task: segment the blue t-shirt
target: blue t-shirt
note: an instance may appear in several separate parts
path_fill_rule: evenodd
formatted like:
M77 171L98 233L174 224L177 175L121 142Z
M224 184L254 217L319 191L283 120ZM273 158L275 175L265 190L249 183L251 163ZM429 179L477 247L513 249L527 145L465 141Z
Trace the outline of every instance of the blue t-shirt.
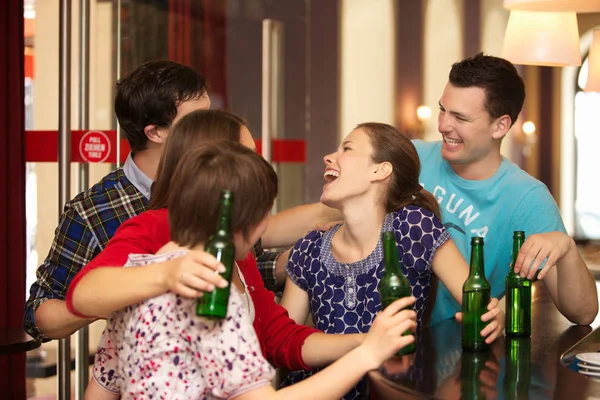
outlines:
M499 298L505 294L505 277L510 268L513 231L523 230L526 235L556 231L566 232L557 205L545 185L522 170L516 165L503 158L501 165L493 176L484 180L465 180L456 174L449 163L442 158L441 153L442 142L428 142L413 140L421 161L420 183L427 190L432 193L440 205L443 222L467 262L470 258L470 240L474 235L485 238L484 254L485 274L492 287L492 296ZM460 310L460 306L443 284L439 282L437 296L431 319L432 324L452 317Z

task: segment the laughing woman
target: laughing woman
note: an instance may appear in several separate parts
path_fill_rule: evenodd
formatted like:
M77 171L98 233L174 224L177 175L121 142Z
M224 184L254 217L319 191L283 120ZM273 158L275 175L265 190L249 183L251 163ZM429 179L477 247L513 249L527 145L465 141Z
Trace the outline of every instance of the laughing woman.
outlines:
M440 220L438 205L432 195L421 187L418 181L420 166L418 155L412 143L392 126L379 123L366 123L360 125L346 137L337 151L324 157L326 182L321 198L321 202L342 212L344 222L325 232L313 231L297 242L291 252L287 268L289 276L281 303L297 323L304 323L310 311L316 328L326 333L366 333L382 306L377 288L383 274L383 255L381 237L382 231L394 231L400 259L404 266L416 301L417 323L421 326L434 273L460 304L462 299L462 286L468 275L468 266ZM503 318L497 299L493 298L483 319L490 322L481 333L489 344L501 333ZM297 371L290 374L285 384L300 381L312 372ZM362 387L357 387L344 398L353 400L362 392Z

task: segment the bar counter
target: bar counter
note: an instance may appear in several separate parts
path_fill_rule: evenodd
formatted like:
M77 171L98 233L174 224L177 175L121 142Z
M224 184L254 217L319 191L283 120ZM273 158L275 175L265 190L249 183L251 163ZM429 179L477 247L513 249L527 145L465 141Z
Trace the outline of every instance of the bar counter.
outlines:
M41 343L36 341L22 330L21 328L10 328L2 327L0 330L0 355L4 355L18 353L23 353L39 347Z
M533 302L532 334L530 338L499 338L487 352L475 353L463 352L461 348L461 327L456 321L451 320L423 329L418 338L417 352L411 355L389 359L379 370L368 373L369 398L374 400L431 398L442 399L559 399L571 400L600 398L600 380L579 374L575 353L600 351L600 329L592 332L592 326L597 327L598 319L590 326L577 326L572 324L558 312L542 282L536 282L533 286Z

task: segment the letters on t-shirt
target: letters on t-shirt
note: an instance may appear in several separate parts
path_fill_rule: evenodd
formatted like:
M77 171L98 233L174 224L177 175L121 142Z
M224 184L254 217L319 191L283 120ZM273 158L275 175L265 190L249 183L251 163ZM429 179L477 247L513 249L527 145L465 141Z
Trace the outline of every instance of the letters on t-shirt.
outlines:
M471 234L484 238L487 234L489 230L488 226L478 226L474 223L480 215L480 212L476 210L472 204L466 204L464 198L460 197L455 193L448 194L447 190L443 187L437 184L432 192L432 194L440 205L440 208L446 212L454 215L458 213L458 219L464 224L465 230L451 222L444 221L444 225L448 230L452 229L465 235L466 229L470 231ZM426 185L420 184L424 187Z

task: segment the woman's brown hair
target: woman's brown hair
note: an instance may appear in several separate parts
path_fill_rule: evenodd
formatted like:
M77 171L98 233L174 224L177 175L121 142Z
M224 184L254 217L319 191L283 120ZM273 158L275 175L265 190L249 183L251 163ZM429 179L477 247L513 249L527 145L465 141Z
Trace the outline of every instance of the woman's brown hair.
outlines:
M432 194L427 191L419 184L420 162L416 149L410 140L395 128L390 125L382 123L365 123L357 125L357 129L363 129L369 137L373 150L371 157L374 163L389 162L393 168L390 182L385 203L386 211L391 212L409 205L416 205L431 211L440 219L440 213L439 206Z
M150 209L158 209L167 207L170 188L170 181L177 164L188 150L201 143L212 140L226 140L240 142L240 130L245 125L243 120L237 116L229 112L221 110L198 110L189 113L180 119L174 126L166 140L153 185L151 191Z
M218 221L221 196L222 190L231 190L234 194L231 232L241 232L247 240L250 233L266 216L272 207L278 190L277 176L270 164L252 150L236 142L219 140L197 145L185 153L177 165L173 173L168 197L169 223L172 240L183 246L192 247L200 243L204 243L215 230Z

